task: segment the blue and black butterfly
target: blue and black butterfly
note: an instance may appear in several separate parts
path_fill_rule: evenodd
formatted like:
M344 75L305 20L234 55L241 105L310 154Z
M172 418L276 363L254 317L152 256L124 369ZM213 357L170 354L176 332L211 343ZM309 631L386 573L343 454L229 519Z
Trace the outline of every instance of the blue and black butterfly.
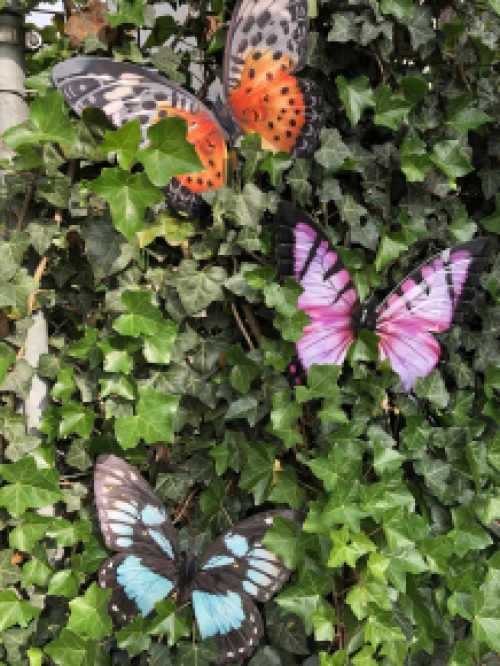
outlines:
M137 470L121 459L112 455L102 455L97 460L94 482L95 495L99 518L106 545L119 553L102 565L99 572L100 587L112 589L109 607L110 616L120 624L130 621L139 613L145 617L154 611L156 602L173 595L181 607L191 599L201 639L213 638L220 652L218 663L237 662L250 656L263 636L262 618L252 599L264 602L281 589L291 574L280 558L262 545L262 539L276 516L302 525L304 515L294 510L280 510L264 512L245 519L217 538L197 563L191 555L182 555L177 533L160 500Z

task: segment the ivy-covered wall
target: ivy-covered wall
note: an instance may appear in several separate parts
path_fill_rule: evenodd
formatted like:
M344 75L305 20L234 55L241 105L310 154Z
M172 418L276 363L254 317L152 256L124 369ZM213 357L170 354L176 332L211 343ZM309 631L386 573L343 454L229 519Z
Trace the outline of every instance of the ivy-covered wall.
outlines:
M312 3L307 76L322 86L328 120L315 158L309 161L263 151L258 136L248 136L232 153L233 185L209 196L212 213L206 220L180 219L162 208L160 186L196 160L185 141L186 125L174 119L162 121L153 132L149 149L139 149L139 129L133 122L116 132L97 111L76 119L50 82L51 67L79 51L153 66L190 90L201 85L190 76L190 63L202 63L202 93L220 76L225 31L207 32L207 13L230 19L233 3L193 3L182 26L169 17L155 18L155 5L122 0L99 35L80 29L70 48L61 16L43 32L44 47L27 58L30 121L8 132L3 141L17 152L2 188L0 232L0 426L2 459L0 497L0 663L14 664L203 666L216 656L213 645L195 636L191 612L176 616L172 601L163 602L154 620L139 618L121 630L113 626L106 609L109 592L96 586L96 571L108 555L97 523L92 486L95 455L110 451L138 466L173 515L184 548L194 541L199 551L230 523L260 510L286 506L308 512L301 536L277 526L266 541L295 570L288 587L262 608L267 630L251 666L500 665L500 510L499 309L500 261L495 251L465 321L440 337L444 358L436 370L415 386L416 401L396 391L397 377L377 359L369 337L356 344L343 367L315 367L305 386L291 390L285 373L307 318L296 309L300 288L290 280L280 287L275 279L273 212L280 197L295 202L322 224L337 247L363 299L372 290L379 301L400 279L431 254L478 235L500 233L499 1L342 0ZM22 356L32 311L41 306L49 323L50 351L40 359L38 373L49 381L51 400L38 434L27 435L17 406L28 394L33 371ZM138 44L134 27L154 28L147 40ZM186 36L197 38L197 49L185 43Z

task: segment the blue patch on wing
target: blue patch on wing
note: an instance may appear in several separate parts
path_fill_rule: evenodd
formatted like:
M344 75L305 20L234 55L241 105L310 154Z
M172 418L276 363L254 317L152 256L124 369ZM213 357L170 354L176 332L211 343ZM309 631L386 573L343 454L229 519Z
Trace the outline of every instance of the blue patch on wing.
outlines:
M161 549L165 552L174 560L174 555L170 541L161 533L155 530L149 529L148 533Z
M242 585L244 589L249 595L253 596L257 596L258 592L258 587L249 581L245 580Z
M132 539L130 538L124 537L120 537L116 539L116 545L121 548L128 548L132 546Z
M207 569L220 567L229 565L234 563L235 561L234 557L224 556L215 556L210 558L202 568L203 570Z
M111 523L109 526L110 532L111 530L114 534L125 535L130 535L130 537L133 533L133 529L132 526L119 523Z
M155 573L143 564L140 558L132 555L125 559L117 568L117 581L123 588L128 598L134 600L142 615L145 617L154 609L156 603L169 595L173 588L171 581Z
M232 631L240 628L245 619L245 615L241 598L238 594L230 591L226 594L212 594L196 590L192 594L193 607L201 637L204 639L218 634L225 635Z
M247 540L243 536L239 535L234 535L230 533L225 536L224 541L227 548L229 550L235 555L239 557L243 557L247 553L249 549L249 545Z
M165 522L166 516L165 512L152 505L147 505L141 512L141 518L144 524L148 526L160 525Z
M125 512L115 510L111 510L107 512L106 517L109 521L115 521L128 523L133 524L137 522L137 518Z
M265 587L269 586L272 582L272 580L260 572L252 569L248 569L246 573L247 578L256 583L261 587Z

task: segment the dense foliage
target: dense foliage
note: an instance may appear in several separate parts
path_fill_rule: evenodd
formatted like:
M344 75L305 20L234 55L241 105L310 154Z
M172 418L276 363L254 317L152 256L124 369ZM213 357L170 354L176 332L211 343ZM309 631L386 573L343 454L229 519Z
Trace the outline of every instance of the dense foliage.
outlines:
M304 388L290 389L285 372L307 317L295 309L300 288L290 280L280 287L275 280L272 214L279 197L294 200L327 227L364 298L373 287L378 298L428 255L480 233L500 234L499 4L433 0L339 0L313 5L307 76L322 85L328 118L314 161L295 160L261 150L258 136L247 137L233 154L234 184L210 197L212 216L206 220L178 219L162 208L159 187L175 173L197 168L182 122L167 119L153 132L149 149L139 149L138 127L132 123L115 132L96 111L76 120L49 81L51 66L72 55L61 21L43 31L44 47L29 57L30 119L4 137L16 154L3 190L0 262L0 431L2 439L0 590L0 663L83 665L114 664L205 665L215 656L213 645L194 637L191 613L176 616L172 601L163 602L155 619L139 619L118 631L105 611L109 592L96 587L96 570L108 556L98 527L92 493L93 460L99 452L112 452L139 466L173 515L185 548L194 539L199 549L229 524L259 509L290 506L308 511L302 535L275 526L265 540L295 571L288 586L263 608L267 633L250 663L254 666L500 664L500 500L499 307L500 260L493 257L466 322L441 337L445 357L437 370L416 385L417 402L402 395L387 364L377 364L373 337L365 336L355 346L343 368L314 367ZM79 51L150 64L188 88L200 85L189 73L189 63L202 61L203 90L220 75L224 29L207 38L207 3L193 4L184 24L154 14L155 5L119 0L118 12L111 15L114 45L87 36ZM22 355L33 308L43 306L49 324L50 352L40 358L38 373L49 382L51 400L38 434L27 434L17 407L29 390L33 371ZM210 11L227 21L233 5L212 0ZM137 42L133 26L156 27L146 41Z

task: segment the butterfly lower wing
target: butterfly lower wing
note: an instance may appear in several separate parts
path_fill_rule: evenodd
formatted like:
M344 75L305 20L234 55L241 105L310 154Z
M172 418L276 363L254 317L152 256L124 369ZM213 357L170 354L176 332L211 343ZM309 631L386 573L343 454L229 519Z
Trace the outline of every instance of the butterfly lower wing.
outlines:
M290 572L280 558L262 545L262 540L276 516L293 521L300 527L304 519L303 513L291 510L277 510L258 514L242 521L216 539L199 561L191 591L193 607L202 638L214 637L221 652L220 663L240 660L250 655L258 644L263 631L261 617L250 598L265 602L281 589L290 576Z
M121 553L106 561L100 568L98 577L100 587L113 590L108 606L108 611L111 617L119 624L132 621L139 613L146 618L155 608L156 603L170 596L178 587L179 575L177 565L161 557L138 551L137 555Z
M275 220L276 226L276 248L280 278L293 277L304 289L298 300L298 308L305 311L310 318L310 324L305 327L303 337L297 344L298 357L303 368L307 371L312 364L324 364L341 365L350 345L354 340L353 316L360 310L359 298L349 275L339 255L335 250L321 228L310 219L306 214L287 202L280 202Z
M491 248L489 239L479 238L466 243L452 247L435 256L414 271L394 289L377 309L375 330L379 337L379 352L382 360L388 358L394 371L399 374L406 391L411 391L417 377L424 377L436 367L441 352L439 343L433 334L448 330L474 298L474 289L477 284Z
M319 134L325 123L322 92L315 83L297 78L294 73L301 69L305 63L309 29L306 0L240 0L234 12L227 38L224 66L224 86L227 103L236 122L245 134L257 132L261 135L264 148L276 151L282 150L298 157L311 157L319 144Z
M199 631L202 639L213 638L219 650L220 655L216 663L221 664L235 662L239 662L252 654L263 635L263 628L262 619L258 610L255 605L247 595L228 590L223 586L209 581L209 587L204 588L202 583L192 594L192 601Z
M163 117L183 117L188 123L187 141L193 144L204 167L203 171L175 177L164 189L167 200L174 208L194 216L202 211L204 207L201 192L210 189L218 189L226 183L226 164L227 150L225 133L215 117L196 97L157 74L129 63L96 57L78 57L58 63L52 71L53 80L67 102L79 116L86 107L100 107L116 128L137 117L140 121L144 146L147 144L147 129Z

